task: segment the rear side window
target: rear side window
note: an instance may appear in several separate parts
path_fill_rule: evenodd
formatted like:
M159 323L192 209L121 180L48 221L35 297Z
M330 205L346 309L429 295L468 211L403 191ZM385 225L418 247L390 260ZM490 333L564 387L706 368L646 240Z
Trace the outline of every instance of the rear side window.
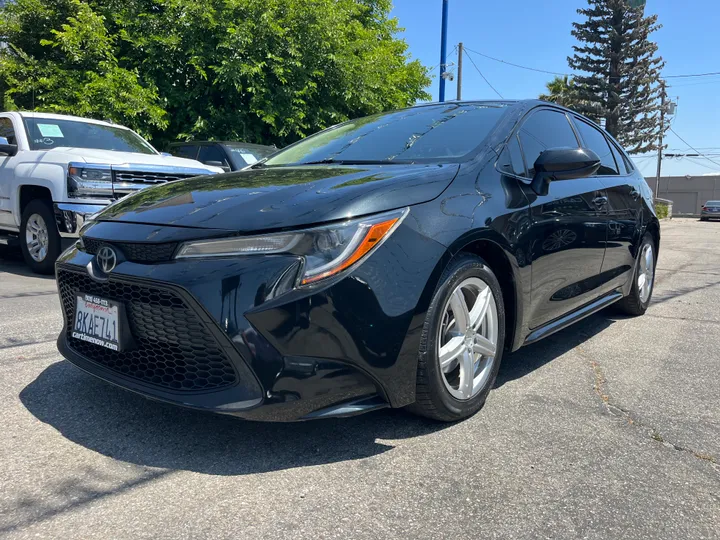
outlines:
M518 135L528 169L527 177L534 177L534 163L542 152L548 149L564 147L575 148L579 147L577 139L565 114L559 111L541 110L532 114L523 124Z
M616 163L617 163L620 174L626 174L630 172L627 168L627 166L620 152L612 142L610 142L610 147L612 151Z
M597 175L619 175L618 167L609 145L604 135L599 130L583 121L576 119L576 125L586 147L593 151L600 157L601 165L597 172Z
M173 155L179 157L191 159L196 159L198 148L196 145L181 145L179 146L170 147L169 151Z
M17 144L17 140L15 135L15 131L12 122L11 118L0 118L0 137L6 138L9 144Z

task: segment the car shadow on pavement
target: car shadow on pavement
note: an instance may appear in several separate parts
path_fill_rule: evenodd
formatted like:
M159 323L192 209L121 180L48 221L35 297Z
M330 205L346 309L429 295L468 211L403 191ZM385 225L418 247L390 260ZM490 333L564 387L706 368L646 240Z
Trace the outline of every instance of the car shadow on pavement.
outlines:
M67 439L103 455L142 466L176 470L185 470L214 475L242 475L324 464L365 458L381 454L393 448L393 440L427 435L453 426L416 417L402 410L382 410L356 417L293 423L261 423L180 408L155 402L103 382L83 372L66 361L59 361L49 366L20 393L20 399L29 412L41 421L55 428ZM573 327L506 357L498 377L497 387L527 374L588 339L613 323L612 319L601 314L590 317Z
M401 410L382 410L350 418L291 423L260 423L165 405L113 386L86 374L66 361L60 361L49 366L19 394L22 403L37 419L55 428L66 438L84 447L110 457L142 466L191 471L215 475L243 475L359 459L381 454L393 448L393 440L425 435L451 426L413 416Z
M495 383L495 389L507 383L520 378L532 372L583 343L597 334L603 331L623 316L616 313L611 307L590 316L536 343L526 346L511 354L506 352Z

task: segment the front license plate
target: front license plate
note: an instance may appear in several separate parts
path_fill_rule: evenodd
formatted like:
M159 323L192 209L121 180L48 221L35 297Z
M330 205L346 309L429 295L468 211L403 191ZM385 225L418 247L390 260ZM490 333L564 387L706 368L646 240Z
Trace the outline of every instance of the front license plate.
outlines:
M72 337L81 340L89 342L116 351L120 351L120 305L116 302L88 294L81 294L76 297L76 303L75 318L73 326Z

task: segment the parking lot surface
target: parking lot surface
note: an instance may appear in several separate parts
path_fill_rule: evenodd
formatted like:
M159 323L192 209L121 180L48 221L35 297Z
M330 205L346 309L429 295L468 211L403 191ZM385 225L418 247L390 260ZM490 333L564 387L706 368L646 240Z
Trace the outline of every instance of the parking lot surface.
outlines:
M664 223L653 304L643 318L623 318L609 309L545 340L506 357L495 388L482 411L466 421L446 426L416 418L402 411L382 411L355 418L291 424L260 424L173 408L146 400L92 378L62 359L54 344L62 322L54 279L28 275L17 253L0 251L0 538L523 538L720 538L720 224L678 219Z

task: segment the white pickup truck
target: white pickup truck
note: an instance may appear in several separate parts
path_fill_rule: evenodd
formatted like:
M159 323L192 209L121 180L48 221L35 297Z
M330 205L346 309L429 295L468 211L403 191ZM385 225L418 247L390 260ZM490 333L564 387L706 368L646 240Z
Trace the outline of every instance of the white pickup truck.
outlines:
M1 112L0 117L0 244L19 243L27 264L37 273L53 273L54 262L61 252L61 238L76 236L85 218L125 195L155 184L201 175L224 172L221 168L203 164L198 161L161 154L139 135L127 128L106 122L62 115L28 112Z

